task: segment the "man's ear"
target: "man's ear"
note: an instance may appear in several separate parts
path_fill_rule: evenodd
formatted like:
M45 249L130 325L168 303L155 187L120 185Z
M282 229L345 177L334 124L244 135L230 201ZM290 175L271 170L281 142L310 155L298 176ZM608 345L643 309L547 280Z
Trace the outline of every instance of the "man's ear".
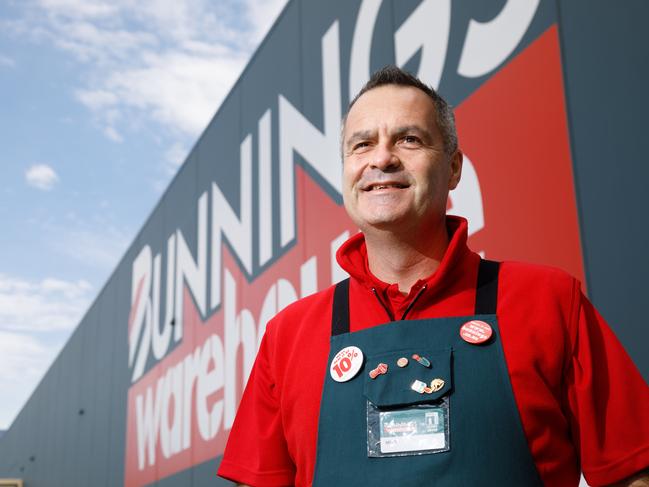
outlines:
M463 154L458 148L450 158L450 167L449 190L452 190L456 188L461 178L462 167L463 161Z

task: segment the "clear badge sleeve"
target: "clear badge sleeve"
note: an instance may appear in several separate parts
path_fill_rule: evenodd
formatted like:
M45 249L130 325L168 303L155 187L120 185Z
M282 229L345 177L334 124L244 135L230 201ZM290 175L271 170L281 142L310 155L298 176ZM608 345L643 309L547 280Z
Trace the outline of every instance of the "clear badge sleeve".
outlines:
M450 450L449 425L449 400L448 396L433 403L412 405L404 407L386 408L379 408L371 402L367 400L367 423L368 457L386 457L431 454Z

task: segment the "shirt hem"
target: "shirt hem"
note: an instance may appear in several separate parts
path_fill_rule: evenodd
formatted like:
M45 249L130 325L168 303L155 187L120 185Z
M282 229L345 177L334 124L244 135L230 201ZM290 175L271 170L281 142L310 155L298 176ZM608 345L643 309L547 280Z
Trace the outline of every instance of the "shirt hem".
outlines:
M228 480L256 487L281 487L292 486L294 483L294 472L282 470L263 472L252 471L240 465L223 460L217 472L217 475Z
M643 448L638 449L630 455L619 461L610 463L604 466L593 468L584 469L584 476L588 483L593 487L597 487L609 485L617 482L643 471L649 467L649 444Z

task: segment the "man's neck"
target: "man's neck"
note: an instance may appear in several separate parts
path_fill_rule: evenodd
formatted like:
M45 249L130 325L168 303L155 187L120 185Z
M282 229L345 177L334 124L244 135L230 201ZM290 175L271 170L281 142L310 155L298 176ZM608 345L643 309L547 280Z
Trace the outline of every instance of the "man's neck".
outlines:
M397 283L400 291L406 295L418 280L426 278L433 274L439 266L449 243L447 228L445 222L432 229L404 239L403 232L377 231L365 231L365 238L370 271L380 280L392 284Z

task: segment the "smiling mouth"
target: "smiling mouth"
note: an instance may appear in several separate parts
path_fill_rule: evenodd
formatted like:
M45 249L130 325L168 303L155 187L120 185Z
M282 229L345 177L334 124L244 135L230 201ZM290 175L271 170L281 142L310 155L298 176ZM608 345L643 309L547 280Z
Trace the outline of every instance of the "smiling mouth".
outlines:
M371 184L362 189L368 192L368 191L387 189L404 189L409 186L405 184L395 183L379 183L375 184Z

